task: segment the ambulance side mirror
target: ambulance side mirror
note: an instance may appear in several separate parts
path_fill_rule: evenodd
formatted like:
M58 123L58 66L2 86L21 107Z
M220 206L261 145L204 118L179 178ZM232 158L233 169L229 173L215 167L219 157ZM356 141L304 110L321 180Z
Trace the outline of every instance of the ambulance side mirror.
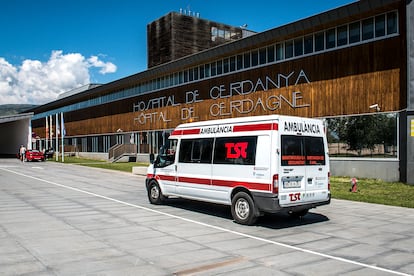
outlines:
M155 156L152 152L149 156L150 163L153 164L155 159Z

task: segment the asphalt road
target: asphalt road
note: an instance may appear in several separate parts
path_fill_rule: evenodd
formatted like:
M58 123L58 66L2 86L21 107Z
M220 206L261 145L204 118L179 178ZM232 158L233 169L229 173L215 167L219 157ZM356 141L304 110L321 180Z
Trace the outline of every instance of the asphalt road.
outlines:
M163 206L150 205L147 200L143 176L51 162L22 163L13 159L0 159L0 275L261 275L414 275L414 209L403 208L336 200L329 205L314 209L302 219L294 219L284 214L270 215L260 218L256 226L245 226L234 223L228 207L177 199L173 199Z

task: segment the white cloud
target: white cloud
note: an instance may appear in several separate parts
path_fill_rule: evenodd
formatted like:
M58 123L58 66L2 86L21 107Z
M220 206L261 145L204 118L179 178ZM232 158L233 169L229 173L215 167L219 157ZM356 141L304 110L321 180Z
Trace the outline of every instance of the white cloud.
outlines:
M92 68L100 68L99 73L104 74L116 72L117 68L113 63L100 60L97 56L92 56L87 59L82 55L78 53L73 53L65 54L61 51L53 51L48 61L44 62L37 60L24 60L20 66L14 66L0 56L0 104L21 104L25 103L36 104L43 104L55 100L59 94L90 83L90 74L89 70Z

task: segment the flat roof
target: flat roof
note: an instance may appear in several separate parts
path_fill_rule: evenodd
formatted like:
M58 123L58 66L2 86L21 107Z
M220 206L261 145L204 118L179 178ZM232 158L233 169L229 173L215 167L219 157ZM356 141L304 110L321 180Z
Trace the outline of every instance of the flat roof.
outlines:
M11 115L0 116L0 124L10 122L27 119L31 119L32 118L34 114L33 112L28 112L30 113L23 113L19 114Z

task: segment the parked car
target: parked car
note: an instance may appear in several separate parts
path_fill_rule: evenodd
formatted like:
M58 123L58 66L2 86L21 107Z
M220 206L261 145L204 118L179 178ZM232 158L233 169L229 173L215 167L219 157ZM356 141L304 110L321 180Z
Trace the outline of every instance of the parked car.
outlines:
M46 159L51 158L52 158L54 154L54 149L52 148L50 148L46 150L44 154Z
M27 150L25 154L26 160L27 161L34 161L32 160L41 161L45 161L45 157L43 153L41 151L37 150Z

